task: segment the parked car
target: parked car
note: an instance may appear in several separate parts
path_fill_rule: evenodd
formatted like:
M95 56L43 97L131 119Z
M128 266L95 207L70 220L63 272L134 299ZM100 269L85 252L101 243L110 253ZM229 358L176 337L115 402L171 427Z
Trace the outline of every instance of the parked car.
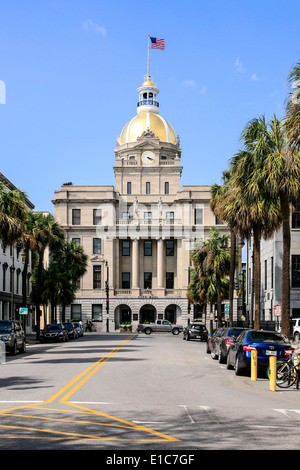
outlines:
M40 341L41 343L48 342L56 342L60 341L63 342L68 340L68 334L66 329L65 329L63 324L59 323L55 323L53 324L47 324L40 332Z
M228 328L224 328L220 335L215 337L211 347L211 357L214 359L219 359L219 363L226 363L229 346L233 343L233 339L241 334L244 328L238 327L232 327Z
M209 354L210 354L213 346L212 346L215 340L215 338L219 337L224 329L224 327L221 327L214 330L213 334L210 334L208 335L207 344L206 352Z
M83 325L79 322L73 322L74 325L77 330L79 338L80 336L81 338L84 334L84 330Z
M208 336L208 332L206 328L203 324L192 323L183 329L183 339L185 340L198 339L201 341L207 341Z
M240 375L244 371L250 371L251 367L251 351L257 349L257 366L258 370L267 370L269 365L269 356L276 356L278 360L283 361L288 359L293 349L289 339L284 335L275 331L257 330L244 330L238 337L234 339L233 344L230 345L227 356L227 369L234 368L236 375Z
M77 339L79 335L77 330L73 323L69 322L64 322L66 323L63 323L64 328L67 330L69 340L70 339Z
M25 335L24 331L20 322L15 320L0 320L0 340L4 342L7 349L11 354L16 355L18 350L22 352L26 352L26 344Z

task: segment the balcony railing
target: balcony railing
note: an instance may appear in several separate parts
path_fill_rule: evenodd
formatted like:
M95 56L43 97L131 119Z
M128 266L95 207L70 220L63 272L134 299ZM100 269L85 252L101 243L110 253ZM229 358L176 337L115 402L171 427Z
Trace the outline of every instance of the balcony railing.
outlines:
M146 100L139 101L137 104L138 108L139 106L148 105L152 105L158 107L159 107L159 103L158 102L153 100L154 99L144 99Z

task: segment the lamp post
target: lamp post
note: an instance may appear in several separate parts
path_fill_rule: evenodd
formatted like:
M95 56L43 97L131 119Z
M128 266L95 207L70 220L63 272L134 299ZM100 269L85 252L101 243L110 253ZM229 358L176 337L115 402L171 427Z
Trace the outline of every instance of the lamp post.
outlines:
M105 264L107 272L105 284L106 302L106 332L109 332L109 268L108 263L109 262L105 261Z

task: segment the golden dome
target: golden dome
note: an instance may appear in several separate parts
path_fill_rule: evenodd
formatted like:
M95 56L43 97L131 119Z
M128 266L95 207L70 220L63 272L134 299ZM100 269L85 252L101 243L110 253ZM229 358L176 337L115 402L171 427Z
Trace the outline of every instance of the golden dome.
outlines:
M143 82L142 87L147 86L155 87L155 85L153 81L152 82L149 75L146 80Z
M143 132L149 130L153 132L161 141L176 144L176 136L174 131L171 125L164 119L158 114L151 112L145 112L139 114L129 121L124 127L121 133L119 142L122 144L131 142L136 141L138 137L142 135Z

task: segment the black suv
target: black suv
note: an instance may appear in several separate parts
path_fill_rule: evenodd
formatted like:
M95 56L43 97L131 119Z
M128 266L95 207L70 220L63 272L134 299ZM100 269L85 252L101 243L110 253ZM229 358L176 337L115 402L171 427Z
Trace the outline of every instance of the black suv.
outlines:
M208 333L208 332L206 328L203 324L200 324L195 323L188 325L183 331L183 339L186 340L194 339L198 339L201 341L207 341Z
M56 323L54 324L47 324L40 332L40 343L49 342L53 341L56 342L61 341L63 342L68 340L68 335L67 331L61 323Z
M6 346L6 348L11 354L16 355L18 350L22 352L26 352L26 344L25 335L24 331L20 322L15 320L0 320L0 340L4 342Z

